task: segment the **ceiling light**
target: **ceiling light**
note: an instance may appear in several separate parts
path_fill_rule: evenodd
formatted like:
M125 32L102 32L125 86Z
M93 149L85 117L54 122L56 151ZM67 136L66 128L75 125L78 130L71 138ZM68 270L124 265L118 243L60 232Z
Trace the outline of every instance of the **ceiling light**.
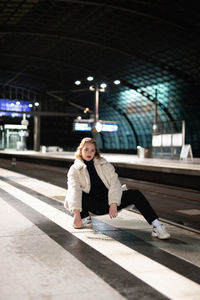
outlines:
M107 84L105 83L103 83L99 86L102 88L106 88L107 86Z
M94 78L95 77L89 76L87 78L88 81L92 81Z
M95 89L92 85L91 87L90 85L89 90L94 91L95 91Z
M115 84L117 85L120 84L120 80L115 80L114 83Z
M80 80L76 80L75 83L76 85L80 85L81 83L81 81Z

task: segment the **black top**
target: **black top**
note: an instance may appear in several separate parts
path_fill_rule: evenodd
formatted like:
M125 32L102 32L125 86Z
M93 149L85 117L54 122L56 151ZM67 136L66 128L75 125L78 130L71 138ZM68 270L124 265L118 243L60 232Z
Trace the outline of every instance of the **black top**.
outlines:
M84 159L84 163L86 164L88 172L90 177L91 187L89 194L91 196L95 198L103 198L108 196L108 190L98 175L94 166L94 164L93 160L89 161L85 161Z

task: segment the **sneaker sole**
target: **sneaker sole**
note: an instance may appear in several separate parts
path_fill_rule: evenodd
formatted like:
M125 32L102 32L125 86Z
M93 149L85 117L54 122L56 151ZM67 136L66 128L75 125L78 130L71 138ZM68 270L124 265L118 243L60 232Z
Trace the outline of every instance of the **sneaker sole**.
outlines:
M157 236L159 235L153 235L152 233L152 237L154 237L162 240L169 239L170 239L170 234L169 236L161 237Z
M82 226L84 227L82 228L93 228L92 224L86 224Z

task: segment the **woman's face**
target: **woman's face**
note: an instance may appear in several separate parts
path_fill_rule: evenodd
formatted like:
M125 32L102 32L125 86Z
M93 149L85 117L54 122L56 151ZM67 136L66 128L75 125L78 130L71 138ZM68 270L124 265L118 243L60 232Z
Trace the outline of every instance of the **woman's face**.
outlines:
M85 143L84 148L83 146L81 154L83 159L87 161L89 161L93 159L95 155L96 149L94 144L90 143Z

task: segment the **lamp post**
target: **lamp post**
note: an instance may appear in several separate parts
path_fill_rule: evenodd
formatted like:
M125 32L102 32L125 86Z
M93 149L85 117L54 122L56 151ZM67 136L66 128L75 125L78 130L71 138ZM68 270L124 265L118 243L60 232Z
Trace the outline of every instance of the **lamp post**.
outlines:
M40 149L40 134L41 122L41 118L39 114L35 114L34 117L34 151L39 151ZM34 104L34 112L38 107L40 111L40 103L37 101L35 101Z
M96 125L99 119L99 90L98 83L95 83L95 108L94 121L95 125Z
M93 80L95 79L91 76L88 76L86 80L91 82L94 81L94 84L88 87L91 92L92 90L95 94L94 113L94 119L92 131L93 137L96 141L97 143L97 135L100 130L98 125L102 125L100 124L99 123L99 93L101 92L105 92L107 85L106 83L102 83L100 84L98 80ZM81 81L80 80L76 80L75 83L76 85L80 85L81 83ZM115 80L113 83L116 85L120 84L120 82L119 80ZM80 89L80 91L84 91L88 90L88 89Z
M94 140L95 138L95 140L97 144L97 140L98 132L96 128L97 123L99 119L99 89L98 82L95 82L95 104L94 109L95 107L94 112L94 126L92 132Z
M90 90L95 92L95 96L94 111L94 125L92 131L93 137L96 141L97 143L97 135L99 131L97 127L97 125L99 121L99 93L101 92L105 92L105 87L106 89L107 85L106 83L103 83L99 85L99 82L97 81L96 80L94 86L90 86L89 88Z
M153 104L154 102L154 114L153 129L153 134L156 134L158 131L157 116L157 88L155 91L155 96Z

